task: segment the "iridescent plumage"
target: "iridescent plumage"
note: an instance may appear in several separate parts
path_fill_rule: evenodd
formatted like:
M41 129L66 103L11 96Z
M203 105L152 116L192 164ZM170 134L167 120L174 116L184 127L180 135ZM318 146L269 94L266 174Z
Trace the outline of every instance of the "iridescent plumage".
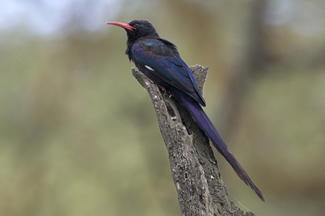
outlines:
M139 69L142 72L150 79L170 92L176 99L180 100L187 109L202 130L209 138L215 147L225 158L233 168L237 175L248 185L252 188L263 202L264 198L261 192L255 185L230 151L205 113L200 105L205 106L205 101L198 89L198 86L190 70L184 61L180 57L176 47L173 43L159 37L159 36L151 23L145 20L131 20L128 24L115 22L107 23L110 24L120 26L126 30L128 36L126 53Z

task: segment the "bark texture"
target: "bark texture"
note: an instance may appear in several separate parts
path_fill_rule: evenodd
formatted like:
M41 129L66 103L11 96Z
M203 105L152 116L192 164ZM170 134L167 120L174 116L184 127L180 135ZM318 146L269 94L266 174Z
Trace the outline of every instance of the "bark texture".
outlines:
M178 195L179 205L183 216L221 216L230 215L243 216L241 215L249 216L256 215L252 212L245 213L240 209L234 205L229 196L225 185L222 179L208 139L199 128L187 111L181 104L174 100L172 96L160 92L159 88L150 80L146 76L136 69L132 67L132 73L141 85L146 89L153 104L161 133L168 151L171 172ZM190 67L198 84L201 92L205 82L208 70L199 65L195 65Z

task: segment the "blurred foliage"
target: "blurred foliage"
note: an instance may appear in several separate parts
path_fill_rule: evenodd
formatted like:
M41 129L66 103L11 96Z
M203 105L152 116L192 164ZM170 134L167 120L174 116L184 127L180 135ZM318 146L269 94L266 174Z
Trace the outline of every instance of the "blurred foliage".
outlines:
M242 0L224 1L173 1L169 0L151 1L122 1L105 8L105 14L115 14L114 20L102 20L103 28L90 31L82 24L93 17L87 11L91 5L91 11L96 11L90 1L84 0L77 9L61 14L65 21L56 36L41 36L27 32L27 27L8 29L0 34L0 177L0 214L8 216L44 215L180 215L176 193L170 174L167 153L158 128L152 106L145 91L130 74L132 65L124 54L126 37L122 29L103 25L107 21L126 21L135 18L149 19L154 25L161 36L177 44L182 58L190 65L199 64L210 67L205 93L207 112L236 156L266 197L266 203L262 203L249 188L242 183L222 157L216 152L221 171L232 198L240 208L253 210L257 215L323 215L325 198L325 173L324 169L325 137L325 30L317 26L324 26L325 14L325 5L323 1L246 1Z

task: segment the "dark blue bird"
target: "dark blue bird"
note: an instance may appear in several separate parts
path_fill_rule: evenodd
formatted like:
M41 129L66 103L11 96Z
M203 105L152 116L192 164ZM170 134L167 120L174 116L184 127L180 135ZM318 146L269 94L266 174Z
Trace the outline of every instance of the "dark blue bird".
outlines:
M127 48L125 53L128 55L129 59L133 61L140 71L144 73L147 77L172 94L176 98L182 102L204 133L207 135L215 147L225 158L233 168L236 173L245 183L251 187L253 191L257 194L263 202L264 198L261 192L255 185L230 151L201 107L201 106L205 106L205 101L198 89L198 86L190 70L184 61L180 57L176 47L174 44L164 39L160 38L152 24L148 21L144 20L133 20L128 23L110 22L108 24L119 26L125 29L127 34Z

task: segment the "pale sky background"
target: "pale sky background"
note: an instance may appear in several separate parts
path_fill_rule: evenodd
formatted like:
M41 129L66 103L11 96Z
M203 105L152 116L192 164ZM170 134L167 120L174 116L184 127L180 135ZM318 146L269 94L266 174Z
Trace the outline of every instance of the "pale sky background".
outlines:
M0 10L0 31L9 31L12 29L23 28L27 34L34 34L51 37L60 35L59 30L70 20L71 16L78 14L80 19L82 19L82 27L90 31L106 30L105 22L112 20L118 15L122 8L123 4L132 4L136 7L139 5L144 6L138 1L100 0L96 1L64 0L59 0L55 1L51 0L2 0ZM269 0L268 15L265 23L272 25L287 25L295 32L307 37L316 35L325 31L325 27L322 23L324 17L324 1L316 1L310 2L307 0Z
M86 15L84 16L82 22L85 28L90 31L96 31L105 27L105 22L115 17L120 11L123 1L113 0L99 0L94 2L92 1L64 0L56 0L58 1L48 0L27 1L21 0L2 0L0 11L0 31L8 30L15 28L23 27L30 31L30 33L34 33L39 35L50 36L54 34L59 34L58 30L69 21L69 16L80 13L83 9Z

